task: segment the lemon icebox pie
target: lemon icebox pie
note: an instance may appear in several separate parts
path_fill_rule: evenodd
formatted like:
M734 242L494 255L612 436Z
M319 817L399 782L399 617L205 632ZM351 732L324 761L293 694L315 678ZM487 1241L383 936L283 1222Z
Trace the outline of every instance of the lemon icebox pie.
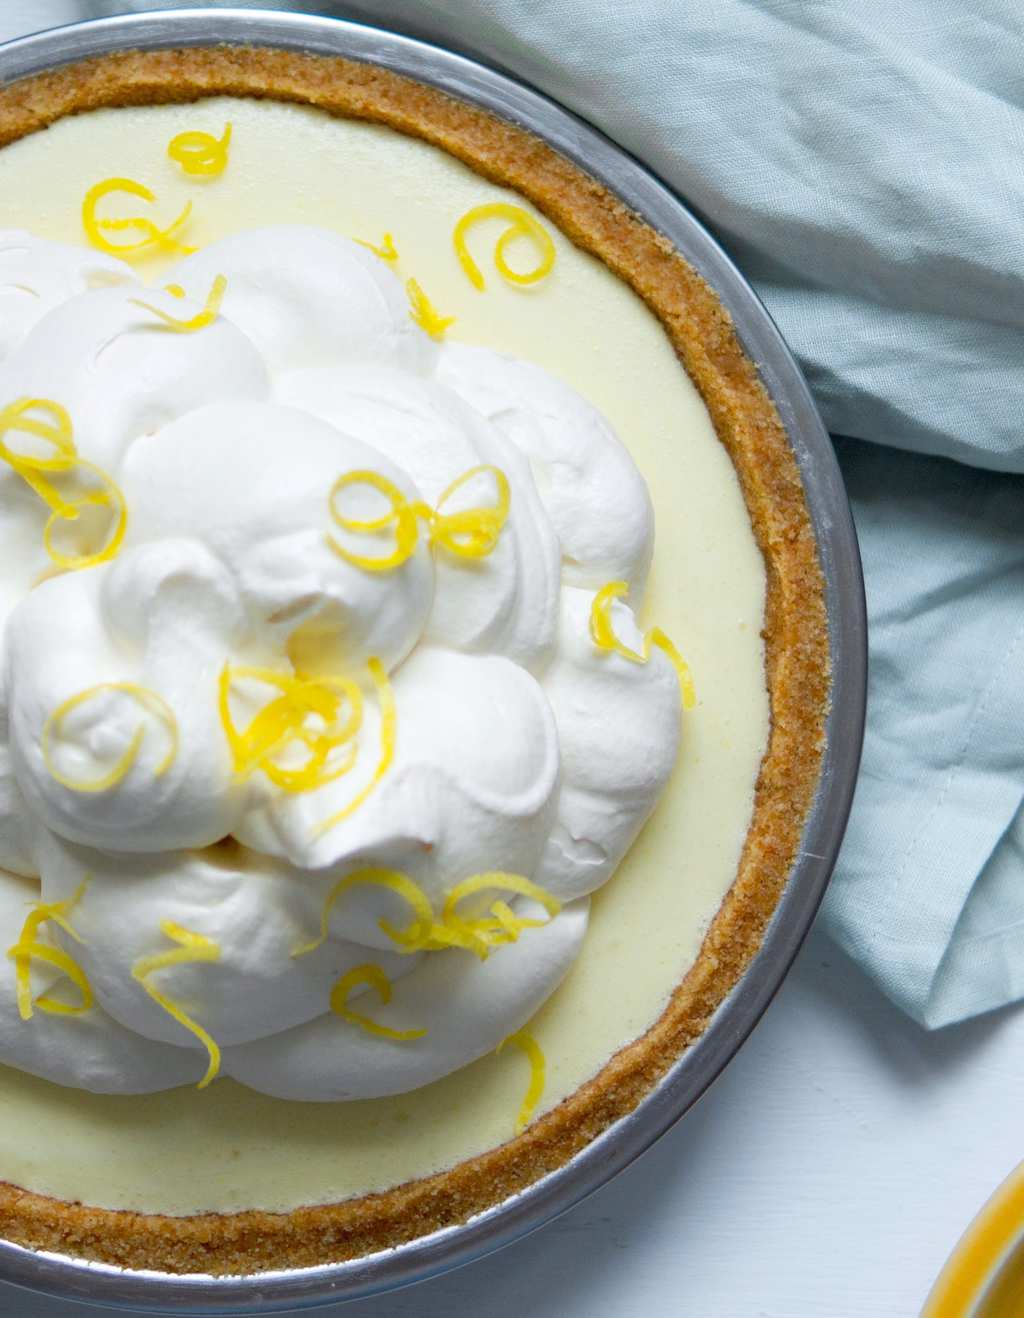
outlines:
M822 579L797 467L781 424L715 295L668 244L593 180L526 131L379 67L275 51L221 48L112 55L17 83L0 93L0 919L0 1231L18 1243L145 1269L239 1273L352 1258L466 1219L558 1167L637 1103L702 1031L755 952L787 877L818 777L829 686Z

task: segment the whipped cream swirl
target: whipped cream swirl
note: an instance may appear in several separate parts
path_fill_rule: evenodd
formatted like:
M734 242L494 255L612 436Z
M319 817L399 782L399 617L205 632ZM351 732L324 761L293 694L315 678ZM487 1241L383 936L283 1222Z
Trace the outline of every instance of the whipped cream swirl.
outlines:
M0 927L13 948L32 909L42 911L34 943L57 954L0 958L0 1060L58 1083L103 1092L146 1092L201 1080L209 1060L201 1039L165 1006L174 1001L219 1045L221 1072L268 1094L305 1101L366 1098L414 1089L473 1061L524 1025L564 977L586 934L589 894L609 878L655 804L678 754L680 690L671 661L657 648L643 665L594 644L588 624L595 592L612 578L630 586L610 614L623 645L641 650L635 619L652 551L652 512L643 480L606 420L588 403L540 368L481 348L434 341L412 318L400 278L362 245L310 227L242 232L184 259L168 277L185 296L144 288L121 262L19 233L0 234L0 404L48 398L67 410L78 455L115 480L129 513L123 546L109 562L57 573L43 545L48 509L14 466L0 465ZM279 692L267 674L302 674L361 715L347 744L329 752L315 785L286 791L258 759L240 771L226 727L253 728ZM531 893L486 889L466 899L464 911L483 913L497 897L520 933L481 958L460 946L401 945L413 914L395 884L341 881L366 872L406 875L439 919L451 891L473 875L523 875L553 899L548 910ZM454 514L494 505L496 472L508 483L508 514L489 553L467 558L431 540L423 520L407 557L386 572L365 564L395 547L387 501ZM19 1013L27 963L33 1000L75 1001L61 955L79 965L92 991L88 1011ZM227 280L219 316L196 333L174 333L150 308L195 317L219 275ZM188 934L216 955L165 957ZM343 491L344 517L332 516L332 491L346 474L357 474ZM393 990L384 1002L365 967L376 967ZM369 471L385 482L389 497L357 475ZM347 975L342 1012L331 997Z

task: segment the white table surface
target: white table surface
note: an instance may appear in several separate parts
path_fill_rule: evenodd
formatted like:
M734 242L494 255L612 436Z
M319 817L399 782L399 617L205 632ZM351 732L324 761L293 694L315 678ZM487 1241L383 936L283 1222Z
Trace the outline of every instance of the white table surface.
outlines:
M636 1165L573 1212L513 1247L443 1278L382 1298L316 1311L353 1318L444 1318L465 1313L503 1318L817 1318L912 1318L962 1228L993 1187L1024 1154L1019 1102L1024 1083L1024 1011L1011 1010L929 1036L897 1012L824 937L813 933L789 979L757 1031L707 1097ZM90 6L74 0L5 0L0 6L0 40L73 19ZM37 1297L0 1284L0 1314L7 1318L83 1318L110 1312Z

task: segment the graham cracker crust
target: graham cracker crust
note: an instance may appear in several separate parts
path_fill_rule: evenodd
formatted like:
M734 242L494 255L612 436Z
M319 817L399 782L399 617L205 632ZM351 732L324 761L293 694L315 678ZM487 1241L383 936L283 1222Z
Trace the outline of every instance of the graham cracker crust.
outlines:
M819 778L830 687L824 584L796 462L778 415L716 295L669 243L598 183L535 136L478 108L374 65L263 48L221 47L114 54L26 79L0 90L0 146L45 128L63 116L102 107L189 101L220 93L295 101L341 116L375 121L439 146L488 179L518 190L579 246L596 255L637 293L657 315L703 399L738 475L768 575L764 638L773 723L756 790L754 816L734 883L706 937L698 959L654 1027L611 1059L599 1075L513 1141L444 1172L376 1195L279 1214L254 1211L178 1218L108 1210L49 1198L0 1182L0 1234L11 1242L130 1268L229 1275L310 1266L360 1257L467 1220L556 1169L637 1104L686 1048L700 1038L712 1015L751 962L785 885Z

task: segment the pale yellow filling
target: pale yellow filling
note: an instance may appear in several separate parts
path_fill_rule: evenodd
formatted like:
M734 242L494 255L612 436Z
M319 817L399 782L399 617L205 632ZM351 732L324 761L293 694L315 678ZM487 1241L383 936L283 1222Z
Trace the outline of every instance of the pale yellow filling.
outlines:
M697 954L702 936L735 874L769 725L760 628L766 580L733 469L658 323L639 300L597 261L574 248L544 219L555 248L555 263L533 285L516 284L494 270L495 248L509 269L530 273L543 255L529 229L509 238L509 211L479 214L463 235L486 285L482 292L468 279L452 240L458 222L477 207L524 204L434 148L375 126L336 120L302 107L220 97L197 105L106 111L71 118L0 152L0 227L22 227L51 238L83 243L82 199L98 179L133 179L150 189L157 203L123 193L103 198L101 216L144 216L163 230L192 202L184 241L199 248L228 231L276 223L314 223L366 241L382 235L398 277L418 280L450 323L445 339L480 344L538 362L577 388L609 417L648 480L656 514L656 559L640 624L664 627L691 668L698 700L684 715L681 759L663 801L615 879L595 897L585 948L564 984L527 1028L545 1067L538 1116L591 1077L617 1048L648 1028ZM0 1176L39 1191L110 1207L177 1213L262 1207L281 1210L378 1189L442 1169L512 1137L525 1092L523 1053L510 1047L418 1092L390 1099L346 1104L295 1104L262 1097L228 1080L148 1097L98 1098L0 1068ZM170 140L187 131L221 139L230 121L230 151L224 172L198 182L167 154ZM173 235L132 254L135 269L156 283L174 259ZM113 244L152 235L138 227L102 230Z

